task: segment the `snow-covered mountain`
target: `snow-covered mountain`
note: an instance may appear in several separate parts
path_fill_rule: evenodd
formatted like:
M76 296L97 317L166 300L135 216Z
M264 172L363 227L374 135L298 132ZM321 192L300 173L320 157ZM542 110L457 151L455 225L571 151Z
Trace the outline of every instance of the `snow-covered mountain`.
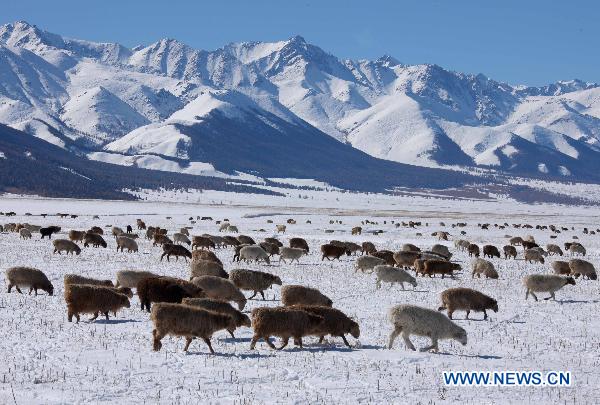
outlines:
M600 180L600 87L576 80L555 83L540 87L512 86L483 76L448 71L437 65L405 65L388 55L373 61L342 60L297 36L288 40L271 43L253 42L230 44L213 51L197 50L170 38L131 49L118 44L92 42L63 38L22 21L0 27L0 121L67 149L85 151L92 159L171 171L228 176L235 172L264 175L287 169L290 176L305 177L323 172L299 169L265 157L259 149L291 154L310 143L335 150L349 146L381 159L427 167L484 167L523 174ZM249 164L251 155L264 162ZM287 158L308 157L305 152ZM332 168L318 161L315 166Z

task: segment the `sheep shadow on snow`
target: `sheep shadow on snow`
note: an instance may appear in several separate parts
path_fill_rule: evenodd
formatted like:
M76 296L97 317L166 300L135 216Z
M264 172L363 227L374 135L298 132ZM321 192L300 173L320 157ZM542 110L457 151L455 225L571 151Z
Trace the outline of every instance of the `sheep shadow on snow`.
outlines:
M142 321L131 319L108 319L110 320L102 319L98 319L94 321L88 321L88 323L103 324L111 325L112 324L116 324L135 323L139 323Z

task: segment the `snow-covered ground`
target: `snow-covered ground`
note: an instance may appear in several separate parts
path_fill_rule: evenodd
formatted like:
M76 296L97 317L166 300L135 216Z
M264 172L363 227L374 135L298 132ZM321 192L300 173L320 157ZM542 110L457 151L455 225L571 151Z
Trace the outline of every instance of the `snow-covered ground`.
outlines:
M557 301L526 301L521 279L526 274L550 272L551 257L545 265L524 263L520 249L519 260L492 259L500 275L500 280L471 279L468 255L454 250L452 240L445 242L465 269L454 279L419 278L417 288L404 291L399 287L376 289L374 275L354 272L355 257L344 257L338 262L321 262L319 246L329 240L373 241L379 249L397 250L407 241L427 249L437 242L430 233L445 228L453 237L461 237L451 222L467 222L465 238L480 245L490 243L502 248L509 236L532 234L542 246L551 241L548 231L507 228L481 231L478 222L550 224L576 228L560 234L555 241L561 244L576 235L589 252L586 259L599 264L600 235L583 235L582 228L598 229L598 208L543 205L527 206L508 201L456 201L412 196L398 197L301 191L288 198L207 192L199 194L146 194L148 200L137 202L58 200L0 196L0 212L16 211L17 216L0 221L62 226L61 238L71 229L134 225L136 217L174 231L190 225L189 216L212 216L215 220L227 218L244 233L258 240L275 234L274 225L295 217L296 221L280 239L286 243L291 236L306 237L311 251L299 264L239 265L231 263L231 249L216 250L228 270L241 266L278 274L285 284L300 284L316 287L333 299L334 305L359 322L362 333L358 341L350 337L353 348L345 348L340 339L330 338L322 346L313 338L305 339L306 347L273 351L261 342L254 351L249 350L252 329L237 329L235 340L220 331L212 338L216 354L211 356L203 342L195 340L187 354L183 352L183 339L165 338L161 352L152 352L151 338L152 324L134 296L131 307L106 321L67 323L62 280L66 272L113 279L118 269L142 269L187 279L189 266L183 261L159 262L161 250L140 238L140 253L116 253L114 239L107 237L108 249L84 248L80 256L53 255L50 241L38 237L23 242L16 233L0 233L1 268L24 264L42 269L55 285L54 297L0 293L0 351L0 403L234 403L452 403L599 403L600 327L597 314L600 289L597 281L580 281L557 292ZM399 338L391 351L385 347L391 328L385 313L391 306L406 302L437 309L441 290L458 286L472 287L498 299L499 313L491 312L489 321L481 321L482 314L471 314L472 320L464 320L464 312L455 313L456 322L467 330L469 341L466 347L451 341L441 341L439 354L408 351ZM571 371L574 385L570 388L526 387L450 387L443 384L442 371L507 370ZM251 300L245 309L279 305L280 287L267 291L267 301ZM197 221L191 234L218 233L217 225L210 221ZM363 236L351 236L350 229L368 217L379 224L365 226ZM419 229L397 228L390 221L423 220ZM58 212L79 214L77 219L39 216ZM416 347L423 347L429 340L413 337ZM385 231L378 236L368 233L377 228ZM342 220L343 224L330 224L330 219Z

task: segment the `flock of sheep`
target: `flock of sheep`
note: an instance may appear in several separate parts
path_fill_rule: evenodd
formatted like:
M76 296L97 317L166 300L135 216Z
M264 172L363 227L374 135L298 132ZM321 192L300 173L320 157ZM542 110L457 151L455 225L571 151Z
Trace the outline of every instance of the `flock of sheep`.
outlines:
M76 274L64 275L64 295L69 323L75 317L78 323L82 314L91 314L93 320L102 315L106 318L124 308L129 308L135 289L142 311L148 311L154 326L152 334L153 347L157 352L162 346L161 340L168 335L184 337L186 351L194 338L203 339L212 354L211 336L221 330L226 330L233 338L236 328L251 327L255 331L249 348L254 349L257 342L262 339L272 348L276 348L270 338L279 336L282 350L293 337L294 344L301 347L303 337L316 336L322 341L326 335L338 337L349 347L348 334L358 339L360 335L360 325L334 306L330 298L311 286L284 284L279 276L266 272L239 268L228 271L214 252L218 249L232 248L232 261L270 265L273 256L279 256L279 262L298 262L311 253L307 240L297 237L289 238L285 244L273 236L257 242L252 237L238 234L239 230L227 220L216 221L219 233L229 233L225 236L206 234L191 237L189 231L198 220L213 221L212 217L189 217L190 225L170 234L167 228L148 226L139 218L136 223L137 235L131 225L121 228L115 226L93 227L88 230L70 230L65 238L51 238L62 233L59 226L42 227L25 223L10 223L0 226L0 232L17 233L22 240L36 237L52 239L53 253L81 255L82 248L108 248L107 239L114 238L117 252L138 253L138 239L145 238L162 251L160 259L189 261L189 279L164 276L147 271L123 270L116 272L116 281L95 279ZM374 274L376 287L380 288L385 283L416 286L437 275L455 278L462 265L452 260L453 254L446 245L439 243L426 250L407 242L397 251L378 249L373 242L358 243L333 240L320 246L320 261L340 260L344 256L355 256L355 270ZM410 339L411 335L430 337L431 345L420 350L438 351L438 340L451 339L467 345L467 331L451 321L455 311L466 311L466 319L473 312L482 312L484 319L488 318L487 309L498 313L499 307L496 299L470 288L455 287L442 291L438 310L407 304L394 306L387 312L392 328L388 343L390 349L400 334L409 349L416 350ZM563 246L571 257L569 261L556 260L551 263L552 272L529 275L523 278L527 299L530 294L537 302L537 293L549 293L548 299L555 299L555 292L579 278L597 280L594 264L583 259L587 250L574 238ZM519 255L518 247L523 250L523 260L544 264L547 256L561 256L565 254L559 245L551 243L542 248L531 235L516 238L506 234L507 244L502 247L504 260L515 260ZM457 237L454 241L454 249L467 252L473 258L471 275L493 280L500 277L490 257L502 260L500 251L495 245L478 245ZM40 289L52 296L55 287L41 270L28 267L13 267L6 270L7 291L27 289L37 295ZM265 298L264 291L276 285L281 286L281 306L253 308L249 316L243 312L248 299ZM493 226L500 229L511 228L522 231L533 227L527 224L477 224L483 230ZM537 224L536 229L550 233L550 239L555 239L563 232L575 230ZM275 225L272 220L267 220L267 226L284 235L297 222L290 218L286 224ZM422 223L391 221L390 225L418 229ZM430 235L440 240L448 240L450 232L438 231ZM465 227L466 223L451 224L454 233ZM362 225L351 229L352 235L362 235ZM379 224L365 219L361 225ZM600 233L583 228L585 234ZM110 235L105 235L104 229L110 229Z

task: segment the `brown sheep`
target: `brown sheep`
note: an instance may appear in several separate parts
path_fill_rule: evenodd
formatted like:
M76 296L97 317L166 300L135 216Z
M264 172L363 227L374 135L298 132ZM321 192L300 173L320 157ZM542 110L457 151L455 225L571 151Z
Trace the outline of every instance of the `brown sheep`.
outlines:
M89 247L90 244L94 247L101 247L105 248L107 247L107 243L106 242L100 234L89 232L87 232L84 236L84 247Z
M308 244L305 239L297 237L289 239L289 247L294 248L304 249L307 253L309 252L309 248Z
M170 256L175 256L177 262L179 257L183 257L187 263L188 259L192 259L192 253L186 248L184 246L170 243L166 243L162 246L163 248L163 252L160 259L161 261L166 256L168 261L170 261Z
M232 301L236 302L240 311L242 311L246 304L247 300L243 293L229 280L214 276L201 276L192 278L192 283L203 290L207 298L219 299L225 301Z
M241 235L237 237L237 238L240 243L241 244L256 245L256 243L253 238L250 237L245 235Z
M484 245L483 248L483 256L491 258L495 257L500 258L500 253L498 249L495 246L491 245Z
M38 288L46 292L52 297L54 289L52 284L44 273L38 269L27 267L13 267L6 270L6 278L8 286L8 293L11 292L12 287L15 287L18 293L22 293L19 287L29 287L29 295L33 290L37 296Z
M82 276L75 274L66 274L64 277L64 284L65 286L73 284L79 284L94 285L110 287L114 287L113 281L109 280L102 280L90 278Z
M436 274L441 274L443 279L446 274L448 274L454 278L453 271L457 270L461 270L462 267L458 263L454 263L442 260L426 260L424 264L423 270L423 274L431 277Z
M341 311L330 307L323 306L301 305L297 305L289 308L296 308L324 318L323 327L312 331L311 335L315 335L320 337L319 343L322 343L325 335L328 335L341 337L344 343L347 347L351 347L344 334L350 333L356 340L360 337L360 331L358 323L352 320ZM298 341L294 343L298 346Z
M253 295L247 299L253 299L259 292L263 299L265 299L264 290L272 287L272 285L282 285L282 281L278 276L265 272L241 269L231 270L229 275L229 279L235 286L241 290L253 291Z
M153 237L153 246L162 245L166 243L173 243L173 241L165 235L163 234L155 233Z
M286 285L281 288L281 301L284 306L301 305L317 305L331 307L333 303L332 300L323 294L317 289L306 287L299 285Z
M372 242L367 241L362 243L362 253L365 254L371 254L376 252L377 250L375 246Z
M199 236L193 236L192 241L192 249L198 249L196 248L205 249L215 249L215 244L209 237Z
M441 293L441 298L442 304L438 309L439 311L447 309L448 316L451 320L455 310L466 310L466 319L469 318L470 311L483 312L485 321L487 317L486 309L490 309L498 313L498 305L496 300L478 291L472 289L459 287L460 288L451 288L446 290Z
M313 331L323 329L325 321L323 317L311 314L305 311L286 307L279 307L273 308L263 307L261 308L256 308L252 310L252 323L254 330L254 335L251 342L250 349L253 350L258 340L262 338L273 349L277 349L270 340L270 336L276 336L281 338L283 342L282 346L277 350L280 350L287 346L290 336L298 346L302 347L302 337L310 335Z
M258 245L271 257L280 253L280 250L278 245L272 243L266 242L262 242Z
M322 262L326 258L329 260L335 259L339 260L342 255L350 253L349 252L344 245L340 246L336 245L329 243L331 244L325 244L321 246L322 258Z
M167 335L181 336L186 338L186 344L183 351L187 351L193 338L201 338L207 345L211 353L214 353L210 339L215 332L225 329L235 329L235 320L230 316L225 314L209 311L189 305L185 305L169 303L159 303L153 307L151 318L154 324L153 335L153 351L159 351L162 347L161 339Z
M126 248L130 253L133 252L138 252L138 247L137 242L133 239L127 236L118 236L116 237L117 247L117 252L120 250L122 253Z
M569 266L571 270L571 275L577 278L580 276L583 278L587 278L591 280L597 280L597 274L593 264L585 260L579 259L571 259L569 262Z
M84 238L85 234L85 232L84 231L70 230L68 235L69 239L70 240L74 242L82 242Z
M101 235L105 234L102 228L97 226L92 226L88 232L89 233L93 233Z
M353 227L351 231L352 235L361 235L362 231L362 227L358 226L357 227Z
M396 265L400 267L408 268L414 265L415 261L421 257L421 253L413 251L400 251L395 253L394 253L393 257Z
M95 320L100 313L104 314L107 320L109 319L109 312L115 312L122 308L130 308L130 303L128 297L115 291L111 288L97 285L85 285L74 284L66 286L64 294L67 305L68 317L68 321L71 322L74 315L79 323L81 313L91 313L95 315L89 320Z
M228 235L223 237L223 245L226 246L236 246L241 245L241 244L237 238Z
M387 265L394 266L396 265L396 262L394 258L394 252L392 252L388 250L381 250L370 254L373 256L384 260Z
M479 257L480 255L480 250L478 245L470 243L468 247L468 253L470 257L472 256Z
M209 298L184 298L181 304L197 307L206 310L231 316L234 320L236 328L243 327L241 326L251 327L251 322L249 317L236 309L228 303L223 301ZM234 333L235 329L228 329L228 331L233 338L235 338Z
M511 257L514 259L516 259L517 255L517 251L515 247L511 245L505 245L503 248L504 255L505 259L507 259Z
M193 260L190 264L190 272L191 278L200 276L207 275L215 276L223 278L227 278L229 277L228 273L224 270L222 265L216 262L209 260Z
M74 254L79 255L81 252L81 248L74 243L69 240L63 239L57 239L53 241L54 251L53 253L57 253L60 255L63 250L68 254Z
M554 272L554 274L561 275L567 275L571 274L571 269L569 265L569 262L556 260L551 265L551 266Z
M265 242L273 244L279 247L283 247L283 243L276 238L271 237L268 237L264 238L264 240Z
M407 243L405 244L403 244L401 251L418 252L422 251L421 250L420 248L413 244Z
M151 304L158 302L180 303L183 298L203 298L206 296L200 288L188 282L169 277L150 277L140 280L137 286L137 292L140 302L142 310L146 309L149 313L151 308Z
M222 266L223 264L221 260L217 257L215 253L211 251L203 250L197 251L197 250L192 252L192 260L208 260L213 261L220 264Z

